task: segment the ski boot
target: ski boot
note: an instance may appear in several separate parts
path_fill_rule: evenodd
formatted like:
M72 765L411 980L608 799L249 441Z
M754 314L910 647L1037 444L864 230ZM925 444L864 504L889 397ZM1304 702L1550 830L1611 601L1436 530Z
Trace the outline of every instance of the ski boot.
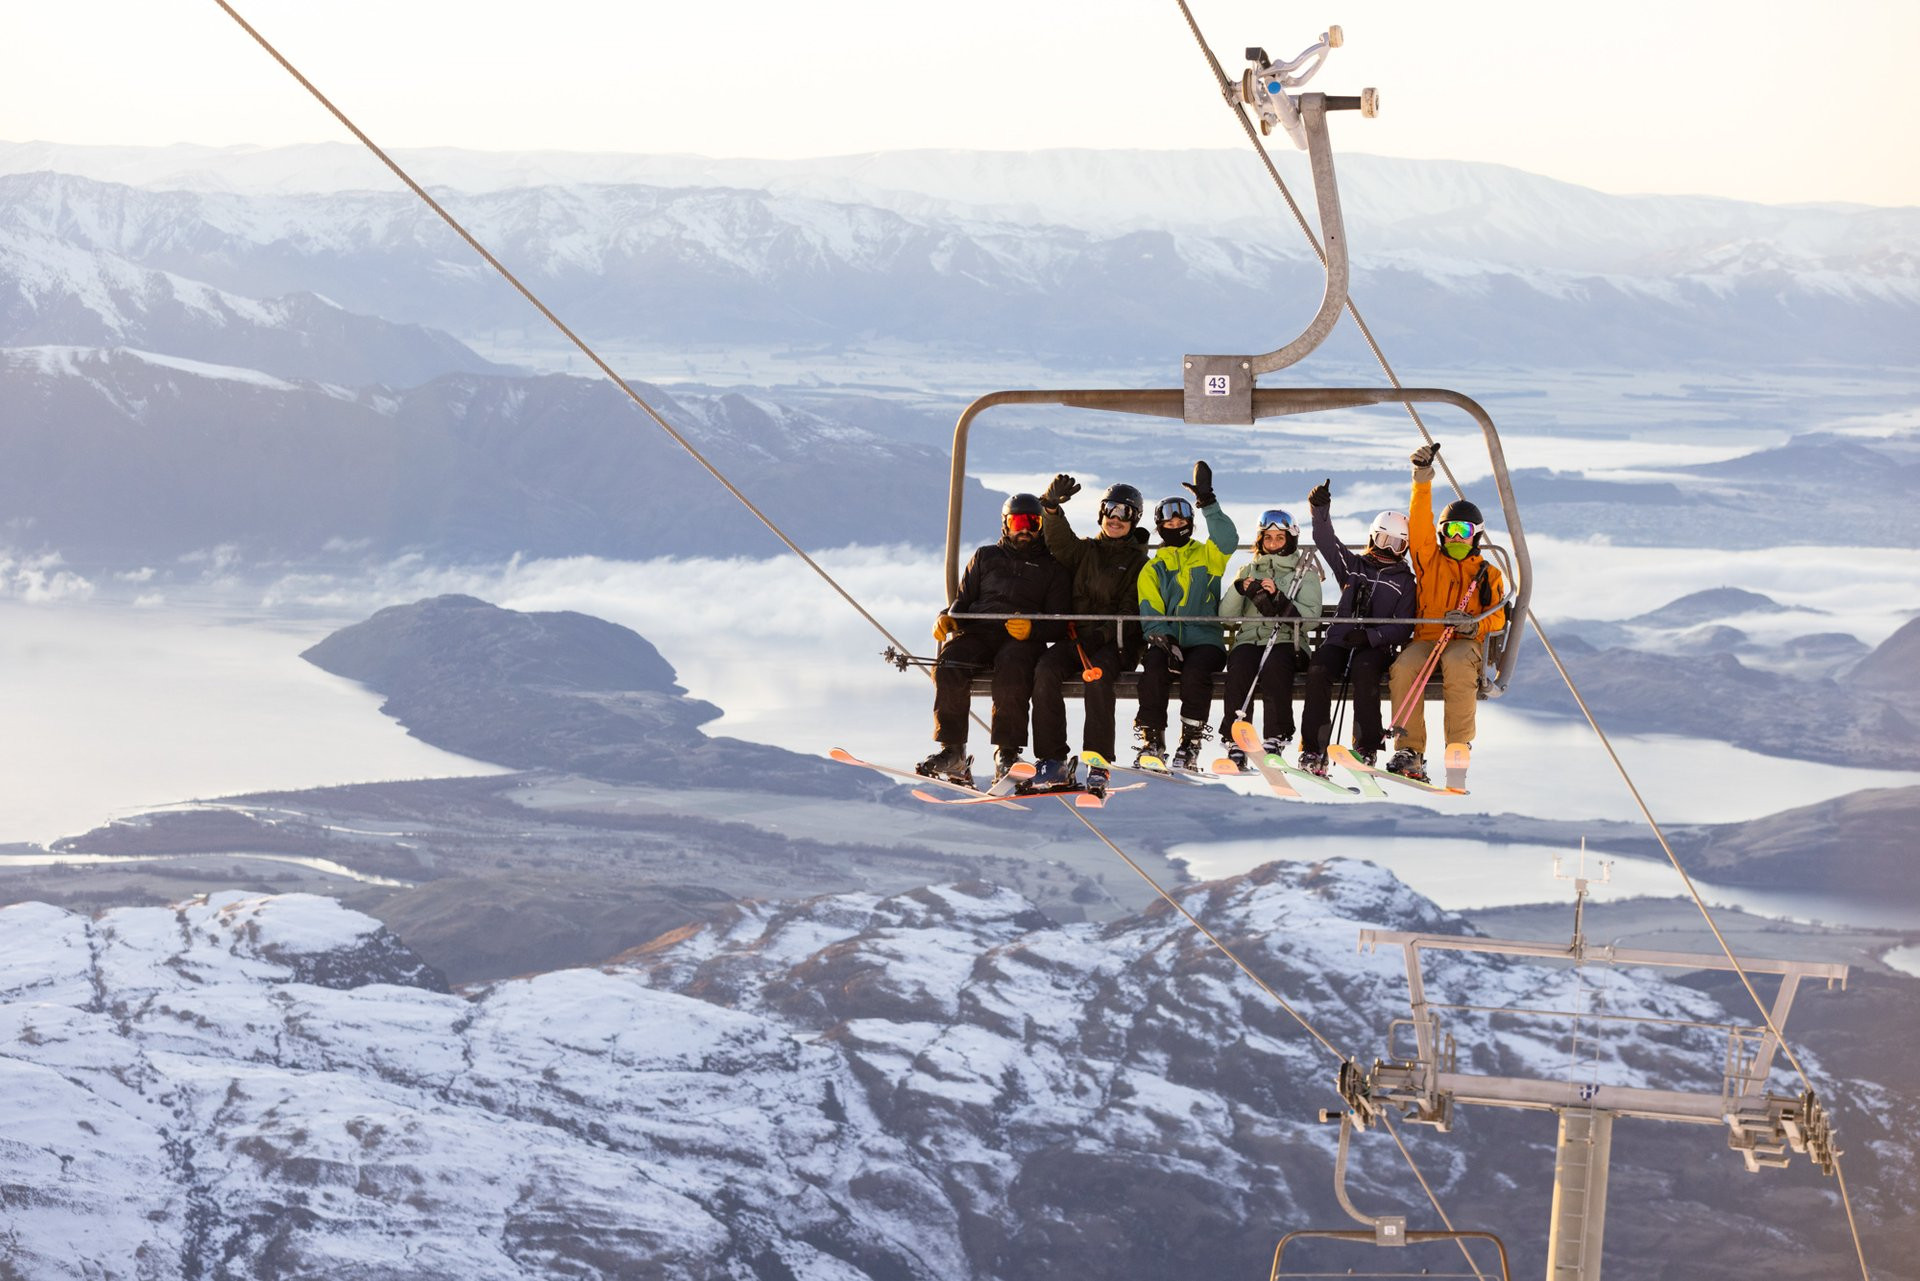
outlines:
M1089 766L1085 781L1085 790L1091 795L1097 798L1102 798L1106 795L1110 779L1109 771L1105 768Z
M1376 767L1377 751L1363 751L1356 748L1352 753L1355 759L1360 763L1369 767Z
M1386 765L1387 772L1419 782L1426 783L1430 781L1423 755L1408 749L1403 748L1395 752Z
M915 772L924 777L941 778L968 788L976 787L972 771L972 757L966 753L964 743L941 745L937 752L915 765Z
M1329 758L1323 753L1302 752L1298 758L1298 767L1301 771L1323 779L1330 778L1330 767Z
M1032 777L1016 786L1016 793L1025 794L1069 790L1077 786L1077 763L1070 759L1050 758L1039 761Z
M1180 744L1170 762L1171 768L1192 772L1200 771L1200 754L1207 737L1207 727L1201 723L1183 720Z
M996 746L994 780L996 784L1003 780L1009 771L1020 759L1021 749L1016 746L1001 746Z
M1161 762L1160 768L1165 769L1166 750L1163 731L1136 724L1134 728L1134 744L1136 749L1135 768L1154 768L1143 763L1146 758L1153 758Z
M1251 772L1247 754L1237 743L1230 742L1227 748L1227 758L1237 770L1244 773Z
M1289 744L1289 738L1277 736L1270 736L1263 740L1263 750L1267 756L1278 758L1283 757L1285 750Z

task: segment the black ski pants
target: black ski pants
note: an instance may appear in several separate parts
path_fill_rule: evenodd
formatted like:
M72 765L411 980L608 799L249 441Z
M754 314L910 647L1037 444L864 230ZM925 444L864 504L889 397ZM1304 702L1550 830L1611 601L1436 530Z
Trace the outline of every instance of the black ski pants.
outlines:
M1177 681L1181 694L1180 714L1183 720L1204 724L1208 721L1212 692L1212 678L1227 664L1226 650L1221 645L1198 644L1183 646L1183 660L1178 672L1171 670L1167 650L1150 644L1146 649L1138 684L1138 704L1134 724L1164 735L1167 723L1167 707L1172 686Z
M971 680L978 674L991 671L993 686L990 739L995 746L1021 748L1026 745L1028 713L1033 691L1035 667L1046 645L1038 640L1015 641L998 623L990 627L963 632L942 645L935 668L935 739L944 744L964 744L967 740Z
M1378 752L1383 745L1382 678L1394 655L1394 647L1350 646L1323 643L1312 657L1307 667L1306 693L1302 709L1301 751L1325 755L1331 734L1333 690L1344 674L1350 681L1353 716L1353 749L1361 753Z
M1054 644L1036 666L1033 694L1034 755L1041 760L1066 758L1070 750L1062 682L1081 678L1083 667L1076 642L1070 639ZM1109 641L1085 647L1088 662L1102 671L1102 679L1084 686L1084 715L1081 742L1084 750L1096 752L1111 763L1115 758L1115 680L1121 666L1118 644Z
M1228 659L1221 733L1223 741L1232 742L1232 724L1256 687L1262 706L1262 738L1292 739L1296 729L1292 701L1298 651L1283 639L1275 641L1263 668L1261 662L1266 645L1244 644L1231 649Z

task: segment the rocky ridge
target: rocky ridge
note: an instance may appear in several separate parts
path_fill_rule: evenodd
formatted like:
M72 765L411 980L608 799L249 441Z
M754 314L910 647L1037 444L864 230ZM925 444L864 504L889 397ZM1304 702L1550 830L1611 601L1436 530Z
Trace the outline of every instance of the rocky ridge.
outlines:
M1052 927L1017 895L966 884L735 908L599 969L559 971L452 995L385 965L353 977L324 958L364 949L375 923L319 899L230 895L168 908L117 909L92 920L33 903L0 910L0 1011L11 1260L30 1275L511 1277L591 1273L772 1281L1249 1272L1263 1265L1282 1226L1334 1223L1328 1128L1315 1123L1334 1061L1170 911L1093 926ZM1810 1169L1746 1176L1718 1144L1693 1133L1616 1144L1609 1263L1650 1278L1784 1277L1844 1256L1844 1233ZM1184 892L1185 901L1333 1042L1371 1052L1407 998L1395 956L1353 957L1354 927L1460 928L1374 867L1338 862L1279 867ZM1413 1152L1455 1216L1505 1233L1521 1270L1537 1266L1552 1126L1476 1114L1443 1139L1412 1132ZM1876 1250L1893 1251L1917 1198L1910 1150L1877 1130L1893 1101L1857 1079L1849 1087L1850 1176ZM1572 1067L1611 1080L1695 1085L1718 1070L1718 1043L1706 1032L1659 1028ZM1468 1004L1539 1005L1565 999L1563 972L1438 955L1427 968L1434 998ZM1491 1027L1471 1010L1454 1016L1464 1056L1481 1070L1569 1071L1554 1035ZM1719 1004L1687 986L1616 971L1605 995L1614 1013L1716 1020ZM1350 1184L1363 1205L1414 1205L1419 1194L1390 1150L1367 1138ZM1669 1230L1685 1230L1694 1249L1672 1258Z

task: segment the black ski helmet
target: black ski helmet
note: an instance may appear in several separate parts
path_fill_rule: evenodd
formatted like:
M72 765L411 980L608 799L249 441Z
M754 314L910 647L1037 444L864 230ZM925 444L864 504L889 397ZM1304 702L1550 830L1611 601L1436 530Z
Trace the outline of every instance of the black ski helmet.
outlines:
M1012 495L1004 502L1001 515L1001 531L1004 536L1008 531L1008 517L1018 514L1031 515L1035 521L1035 529L1039 529L1039 523L1044 517L1040 498L1030 493L1017 493Z
M1193 536L1194 513L1192 504L1186 497L1171 496L1161 499L1155 510L1155 526L1164 544L1176 547L1184 546ZM1187 521L1186 529L1175 532L1167 531L1164 523L1171 518L1181 518Z
M1437 528L1440 534L1441 548L1449 557L1461 561L1480 551L1483 538L1484 520L1481 511L1476 504L1464 499L1456 499L1445 508L1440 517ZM1445 533L1446 526L1453 522L1469 522L1474 530L1466 552L1449 551Z
M1102 496L1098 510L1103 521L1110 507L1121 507L1129 509L1126 519L1129 524L1136 524L1145 510L1143 494L1135 487L1125 484L1114 484L1108 488Z

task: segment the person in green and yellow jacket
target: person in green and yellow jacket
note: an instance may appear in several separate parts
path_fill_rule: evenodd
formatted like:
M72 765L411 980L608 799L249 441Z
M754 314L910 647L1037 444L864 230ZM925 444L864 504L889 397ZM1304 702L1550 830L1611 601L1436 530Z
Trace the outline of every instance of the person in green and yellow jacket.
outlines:
M1232 724L1251 703L1256 690L1263 703L1262 725L1265 751L1280 756L1296 731L1292 702L1295 673L1306 668L1308 643L1307 622L1319 620L1322 602L1322 576L1309 555L1298 548L1298 527L1286 509L1272 508L1262 514L1251 561L1237 569L1223 590L1220 612L1223 619L1248 619L1232 627L1221 731L1230 757L1240 769L1247 769L1246 753L1232 739Z
M1442 684L1446 743L1470 745L1475 733L1477 691L1484 664L1484 639L1505 625L1505 611L1492 607L1506 596L1502 573L1480 555L1485 526L1479 507L1464 499L1453 502L1434 521L1431 488L1438 443L1421 445L1411 453L1412 485L1408 518L1409 556L1418 578L1418 617L1445 620L1420 624L1390 670L1391 703L1399 712L1435 645L1442 645L1437 674ZM1427 735L1423 699L1407 705L1398 749L1387 763L1388 771L1421 781L1429 781L1424 754Z
M1238 543L1237 527L1218 505L1208 463L1196 460L1191 482L1183 482L1193 501L1177 496L1160 500L1154 522L1163 542L1138 577L1139 606L1147 645L1142 664L1135 721L1136 758L1164 759L1168 701L1172 682L1177 676L1182 695L1180 747L1170 764L1195 770L1206 736L1213 677L1227 663L1219 615L1221 578ZM1207 541L1195 540L1195 509L1207 520Z

